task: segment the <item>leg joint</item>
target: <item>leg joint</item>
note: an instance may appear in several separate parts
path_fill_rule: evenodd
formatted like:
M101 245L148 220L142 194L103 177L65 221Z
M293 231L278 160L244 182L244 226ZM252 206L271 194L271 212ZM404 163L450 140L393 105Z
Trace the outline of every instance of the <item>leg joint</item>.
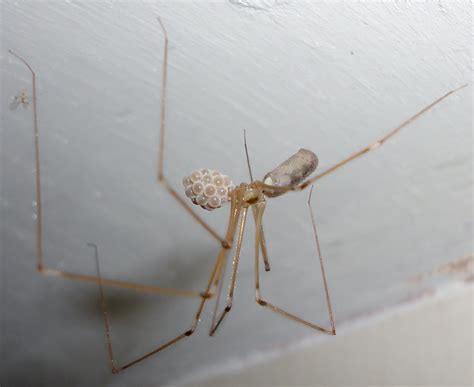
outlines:
M194 325L192 328L185 332L185 336L191 336L195 331L196 327Z
M200 294L201 298L205 300L209 299L213 297L213 293L209 292L200 292Z
M257 297L256 300L257 303L262 306L266 306L267 304L267 302L263 300L259 297Z

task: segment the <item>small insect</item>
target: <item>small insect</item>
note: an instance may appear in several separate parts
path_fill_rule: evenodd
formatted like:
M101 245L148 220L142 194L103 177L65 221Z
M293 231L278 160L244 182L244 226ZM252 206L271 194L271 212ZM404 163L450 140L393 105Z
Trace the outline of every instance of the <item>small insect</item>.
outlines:
M24 107L22 108L27 108L29 104L29 99L26 90L23 90L20 92L15 96L11 98L11 101L9 105L10 110L15 110L20 104Z
M112 372L117 373L132 366L193 334L197 327L206 303L211 299L215 298L212 323L208 334L213 335L232 308L243 237L249 210L251 211L256 225L255 232L254 258L255 262L255 299L258 304L282 316L313 329L332 335L336 335L336 330L319 241L317 236L315 219L311 206L312 185L322 178L329 175L344 166L379 147L396 134L445 98L468 85L452 90L440 97L371 144L352 154L318 174L311 176L318 166L318 159L311 150L301 149L277 167L265 175L262 182L253 178L244 131L244 143L250 179L250 183L242 183L235 186L229 177L218 171L206 168L196 170L183 179L185 195L196 205L210 211L223 207L226 203L230 202L230 211L226 233L223 237L202 219L168 181L165 175L165 142L168 53L168 35L162 21L158 18L164 39L161 85L159 138L157 180L194 220L202 226L218 243L220 248L207 283L201 292L180 289L159 287L103 278L100 272L98 246L93 243L87 243L93 250L96 262L97 276L86 275L44 267L43 248L40 153L36 90L36 75L31 66L21 56L9 51L28 68L32 75L33 131L35 142L35 181L37 210L36 225L36 268L42 274L98 284L109 356ZM292 314L267 301L262 294L260 282L260 259L266 271L271 271L264 233L263 218L268 199L272 199L292 191L301 191L311 186L308 202L317 253L322 275L330 327L323 327ZM192 297L199 300L189 328L170 340L161 343L153 350L120 366L114 357L104 290L105 286L115 287L150 293L173 296ZM227 290L224 307L219 310L226 266L230 252L233 251L230 285Z

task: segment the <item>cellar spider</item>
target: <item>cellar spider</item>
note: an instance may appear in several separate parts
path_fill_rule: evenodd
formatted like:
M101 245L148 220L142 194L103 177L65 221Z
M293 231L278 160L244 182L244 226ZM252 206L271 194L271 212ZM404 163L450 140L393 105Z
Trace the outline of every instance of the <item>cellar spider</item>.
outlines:
M311 204L312 186L308 200L308 205L322 276L330 324L329 328L312 323L282 309L263 298L261 290L259 261L261 256L266 271L270 270L262 220L266 205L266 198L274 198L290 191L301 191L344 166L379 147L405 127L448 96L467 86L467 84L450 91L437 99L371 144L352 154L316 175L308 178L316 169L318 160L313 152L302 149L265 176L263 182L253 179L244 131L244 142L250 178L250 183L243 183L234 187L229 178L216 171L205 169L196 171L184 179L185 193L194 203L208 210L219 208L226 202L230 201L230 213L226 232L224 238L203 220L171 185L166 178L164 169L167 78L168 62L168 39L167 32L160 18L157 18L164 37L161 84L160 114L157 180L182 208L218 242L220 248L204 291L200 292L189 290L148 285L103 278L100 273L97 244L87 243L94 251L97 275L92 276L44 267L43 248L40 153L40 138L36 92L36 74L28 62L11 50L8 51L27 67L32 77L32 94L35 166L35 193L37 205L36 232L36 268L41 274L98 284L110 364L113 373L117 373L130 367L193 334L199 322L206 302L216 294L211 327L208 335L214 334L232 307L242 243L248 212L250 208L256 225L255 238L255 299L258 304L276 313L308 327L335 336L336 331L325 272ZM104 290L104 286L116 287L142 292L173 296L189 297L199 299L196 311L190 327L172 339L161 344L152 351L123 365L119 365L115 359L113 352ZM219 311L219 303L224 281L225 266L229 253L235 246L230 281L227 292L225 307ZM234 245L235 234L238 239Z

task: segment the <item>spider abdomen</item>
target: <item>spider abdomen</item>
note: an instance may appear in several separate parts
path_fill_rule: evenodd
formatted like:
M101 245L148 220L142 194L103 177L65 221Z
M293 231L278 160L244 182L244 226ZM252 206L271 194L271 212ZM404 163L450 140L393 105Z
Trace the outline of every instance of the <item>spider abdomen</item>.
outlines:
M312 151L305 149L300 149L300 150L270 172L265 175L263 182L266 184L278 187L296 185L301 183L307 177L316 170L318 163L318 158ZM278 192L266 191L265 195L269 197L274 197L279 196L285 192Z

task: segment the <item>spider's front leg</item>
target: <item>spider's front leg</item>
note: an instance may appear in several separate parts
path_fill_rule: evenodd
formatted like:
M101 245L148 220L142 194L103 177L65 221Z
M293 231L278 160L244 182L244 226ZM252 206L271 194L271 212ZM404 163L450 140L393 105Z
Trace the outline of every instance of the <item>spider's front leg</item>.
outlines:
M451 95L468 86L468 84L465 84L448 92L435 100L394 128L388 131L385 135L374 142L366 146L333 165L322 172L301 183L290 183L286 185L275 186L270 182L265 181L259 185L268 194L271 196L277 196L290 191L298 191L303 190L318 180L333 173L344 166L378 148L384 144L390 139L421 116L432 109L436 105Z
M163 61L162 64L162 83L161 88L160 111L159 143L158 158L158 171L157 178L159 183L163 185L166 190L186 211L196 221L215 239L225 248L230 248L225 239L220 236L205 220L194 211L191 207L178 193L171 185L165 176L164 171L165 146L166 114L167 79L168 59L168 37L167 32L160 18L158 16L158 21L163 32L164 36Z
M31 75L32 91L33 125L34 147L35 173L35 200L37 204L36 235L36 266L38 271L45 275L63 278L85 282L90 282L99 283L99 276L87 275L46 267L44 262L43 249L43 218L42 195L41 175L40 152L40 132L38 122L38 111L36 91L36 74L31 65L24 59L9 49L10 54L12 55L25 65ZM151 285L147 285L103 278L100 279L103 285L148 293L199 298L209 298L209 294L196 291L176 288L167 288Z

